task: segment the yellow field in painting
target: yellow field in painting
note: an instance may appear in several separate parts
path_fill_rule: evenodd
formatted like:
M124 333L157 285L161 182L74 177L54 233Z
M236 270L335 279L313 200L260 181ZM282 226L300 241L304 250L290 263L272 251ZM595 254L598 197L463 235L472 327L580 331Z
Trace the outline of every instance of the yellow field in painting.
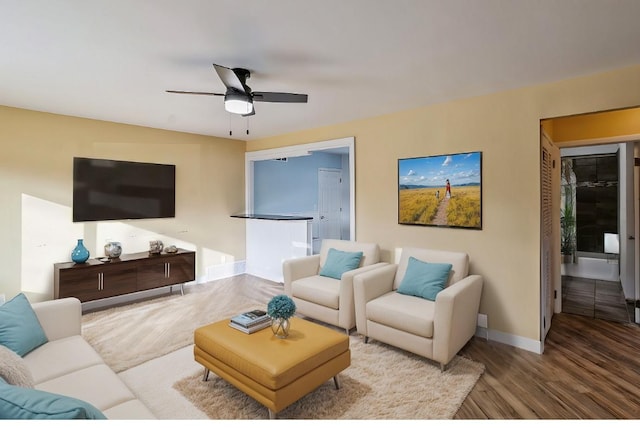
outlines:
M438 201L436 198L436 191L440 190L440 199L444 196L445 187L440 188L401 189L399 195L399 222L411 224L429 224L436 215L438 206Z
M399 193L399 222L413 224L432 224L438 208L438 201L435 193L440 190L440 200L444 197L445 187L439 188L401 189ZM480 227L481 223L480 215L481 211L480 203L481 197L480 186L470 186L458 187L454 185L446 214L447 226Z

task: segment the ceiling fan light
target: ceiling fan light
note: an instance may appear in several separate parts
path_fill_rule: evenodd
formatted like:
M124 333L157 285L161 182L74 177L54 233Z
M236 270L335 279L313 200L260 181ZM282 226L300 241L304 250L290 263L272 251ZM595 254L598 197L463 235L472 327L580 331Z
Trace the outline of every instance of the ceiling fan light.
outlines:
M247 95L243 94L226 94L225 97L225 110L231 113L238 114L247 114L253 112L253 106L252 101Z

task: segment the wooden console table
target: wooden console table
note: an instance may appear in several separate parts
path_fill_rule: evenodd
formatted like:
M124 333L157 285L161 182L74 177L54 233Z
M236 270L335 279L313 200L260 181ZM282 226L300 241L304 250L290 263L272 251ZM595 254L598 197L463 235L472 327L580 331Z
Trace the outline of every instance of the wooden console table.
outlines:
M180 249L175 253L166 253L155 255L145 252L124 254L119 258L104 262L99 259L90 259L81 264L70 262L58 263L54 264L54 298L75 297L83 302L101 299L146 290L185 283L195 279L195 252Z

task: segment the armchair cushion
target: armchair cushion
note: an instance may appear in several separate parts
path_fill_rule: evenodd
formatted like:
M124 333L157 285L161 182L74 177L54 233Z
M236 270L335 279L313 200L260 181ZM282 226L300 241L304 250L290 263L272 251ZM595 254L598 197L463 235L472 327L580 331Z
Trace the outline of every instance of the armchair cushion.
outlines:
M408 263L404 277L397 290L399 293L424 298L435 302L436 295L447 285L452 266L450 263L429 263L421 261L413 257L409 257Z
M435 302L428 300L402 294L395 292L390 292L366 303L366 313L369 320L401 331L405 331L424 338L432 338L434 330L435 306Z
M310 277L302 278L295 281L291 284L292 290L292 295L296 297L307 301L312 302L334 309L339 309L340 280L322 276L312 276Z
M328 252L326 261L320 270L319 275L340 280L343 273L358 268L360 264L363 255L363 251L353 252L341 251L331 247Z
M11 300L0 306L0 343L23 357L34 349L48 342L47 337L30 303L24 294L20 293Z

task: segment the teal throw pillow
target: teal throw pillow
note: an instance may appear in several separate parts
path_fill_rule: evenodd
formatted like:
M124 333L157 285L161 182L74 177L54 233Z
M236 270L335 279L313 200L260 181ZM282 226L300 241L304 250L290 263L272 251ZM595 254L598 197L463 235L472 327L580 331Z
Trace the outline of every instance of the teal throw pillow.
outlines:
M66 396L51 393L44 391L10 385L0 379L0 419L106 419L103 413L92 405L81 400Z
M23 357L34 349L48 342L48 340L31 305L24 294L20 293L12 299L0 306L0 343Z
M324 265L320 271L319 275L340 280L343 273L358 268L364 252L348 252L337 250L333 248L330 248Z
M421 261L413 257L409 257L407 268L403 279L399 286L397 291L402 294L420 297L433 301L435 301L437 294L446 287L452 266L451 264L441 263L429 263Z

